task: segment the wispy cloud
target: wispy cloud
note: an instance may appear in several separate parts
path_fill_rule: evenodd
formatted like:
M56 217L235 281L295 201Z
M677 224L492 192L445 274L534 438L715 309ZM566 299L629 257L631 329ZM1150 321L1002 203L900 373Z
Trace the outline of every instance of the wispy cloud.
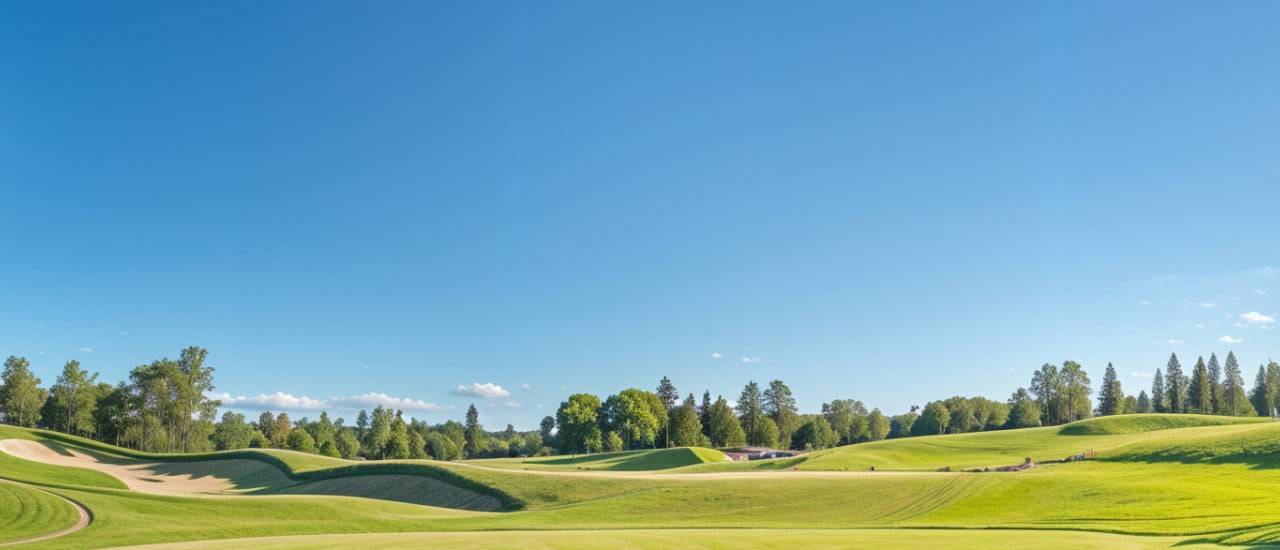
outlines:
M714 352L710 355L712 359L719 359L724 358L722 354L718 352Z
M1163 274L1147 278L1141 281L1141 283L1146 284L1153 284L1166 282L1171 281L1177 278L1177 274Z
M1137 372L1135 371L1136 372L1131 372L1131 376L1135 377L1146 378L1151 378L1153 374Z
M1178 339L1174 339L1170 338L1171 339L1163 339L1155 340L1152 344L1162 344L1179 345L1184 343L1184 341Z
M752 356L742 357L740 360L741 363L756 363L760 361L760 358Z
M1151 301L1145 300L1139 300L1138 303L1139 304L1145 307L1148 307L1152 305Z
M1275 322L1274 317L1262 314L1255 311L1251 311L1240 315L1239 318L1246 323L1253 324L1270 324Z
M1266 266L1251 270L1250 273L1252 275L1264 277L1268 277L1273 276L1280 272L1280 270L1278 270L1274 267L1270 266Z
M324 398L315 398L303 395L296 396L288 393L278 392L253 396L234 396L226 392L218 394L208 394L211 398L220 400L225 407L238 408L254 407L301 411L308 411L332 409L337 410L353 410L383 406L388 408L415 411L438 411L449 410L453 408L410 398L394 397L384 393L368 393L343 397L339 396Z
M1268 295L1268 291L1263 289L1253 289L1252 292L1256 295L1260 296L1264 296Z
M531 385L527 383L523 383L519 385L521 389L527 391L532 389Z
M508 401L503 404L503 406L511 408L519 408L523 406L519 403L514 401Z
M90 347L82 347L78 349L81 352L86 352L86 353L90 352L94 352L94 348Z
M500 386L492 383L481 383L477 382L468 386L460 385L450 393L457 396L462 396L479 397L487 399L492 399L510 396L510 392L504 389Z
M1243 342L1243 339L1233 337L1230 335L1225 335L1216 339L1220 342L1227 343L1239 343Z

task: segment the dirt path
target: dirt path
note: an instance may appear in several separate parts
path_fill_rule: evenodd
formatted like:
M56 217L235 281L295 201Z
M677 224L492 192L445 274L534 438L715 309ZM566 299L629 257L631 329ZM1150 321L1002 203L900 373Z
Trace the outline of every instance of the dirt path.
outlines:
M19 545L43 541L67 535L85 529L92 521L92 513L79 502L55 493L21 482L0 478L0 482L8 483L47 493L68 502L76 509L78 516L76 523L69 527L55 532L6 542L0 542L0 547Z

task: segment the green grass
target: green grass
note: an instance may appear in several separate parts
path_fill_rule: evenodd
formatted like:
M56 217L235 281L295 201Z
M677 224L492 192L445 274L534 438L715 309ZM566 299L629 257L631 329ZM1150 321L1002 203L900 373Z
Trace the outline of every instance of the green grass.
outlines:
M71 504L52 494L35 488L25 487L10 483L0 483L0 543L23 539L67 528L76 523L79 514Z
M466 463L484 467L506 469L563 471L584 470L627 471L653 471L677 468L706 463L716 463L729 460L723 452L713 449L697 447L682 447L677 448L601 453L572 456L486 459L466 461Z
M1131 415L1100 417L1078 421L1059 427L1059 433L1063 435L1110 435L1129 434L1192 427L1265 423L1272 421L1267 418L1230 417L1189 414L1137 414Z
M326 534L334 537L242 541L245 546L292 548L395 544L456 547L541 545L545 547L660 546L659 541L691 541L707 548L752 545L1028 547L1165 547L1180 542L1248 544L1280 542L1280 469L1270 467L1280 458L1280 423L1219 421L1206 416L1135 417L1097 420L1071 426L893 440L839 448L792 459L738 463L708 463L692 449L594 455L589 463L547 464L562 457L455 464L421 461L362 463L277 451L248 452L294 476L311 476L359 487L365 469L387 472L432 471L432 479L454 479L501 494L519 504L499 513L468 512L378 500L328 496L244 496L185 498L146 495L110 487L69 468L23 466L23 476L45 479L42 488L84 502L98 517L87 530L41 544L51 548L83 548L133 544ZM933 472L940 467L963 468L1017 463L1029 455L1043 462L1088 449L1097 451L1097 460L1040 466L1029 471L1000 473ZM687 539L671 538L670 529L687 529ZM245 457L247 453L220 453L203 458ZM0 538L14 538L0 522ZM26 432L29 438L46 437L40 432Z
M225 550L248 549L281 550L326 550L332 548L400 547L467 549L501 549L522 550L528 548L606 550L618 548L665 549L674 548L723 549L760 548L781 550L810 547L833 548L892 548L910 550L1011 548L1057 550L1062 548L1136 550L1167 548L1177 544L1182 548L1205 547L1192 540L1170 537L1142 537L1099 533L1058 531L865 529L861 530L809 529L749 529L733 531L695 530L531 531L441 533L406 533L359 535L328 535L246 539L231 541L212 541L166 546L178 550Z

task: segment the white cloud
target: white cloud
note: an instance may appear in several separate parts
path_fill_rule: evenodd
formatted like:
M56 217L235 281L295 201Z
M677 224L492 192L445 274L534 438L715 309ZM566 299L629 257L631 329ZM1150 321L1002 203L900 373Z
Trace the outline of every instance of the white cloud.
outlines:
M722 354L718 352L714 352L711 354L711 358L715 359L719 359L724 358Z
M1253 311L1238 315L1240 319L1247 323L1254 324L1270 324L1275 322L1274 317L1262 314L1256 311Z
M382 406L394 409L417 411L439 411L452 409L437 404L409 398L400 398L381 393L370 393L341 397L317 398L306 396L297 396L281 392L251 396L233 396L226 392L219 394L208 394L211 398L220 400L224 406L235 408L257 407L301 411L307 411L331 409L340 410L354 410Z
M527 391L532 389L531 385L527 383L523 383L519 385L521 389Z
M119 331L119 335L124 336L126 336L130 333L127 331L122 331Z
M94 349L91 347L83 347L78 349L81 352L94 352Z
M1279 272L1275 267L1269 266L1258 268L1250 271L1252 275L1265 277L1272 276Z
M1253 289L1252 292L1256 295L1260 296L1264 296L1268 295L1268 291L1267 291L1263 289Z
M509 396L510 392L495 384L491 383L482 383L476 382L469 386L459 385L456 389L451 392L453 395L479 397L487 399L492 399Z
M1170 338L1171 339L1162 339L1154 341L1153 344L1164 344L1179 345L1184 343L1184 341Z
M1146 378L1150 378L1153 376L1150 374L1137 372L1133 372L1132 371L1131 376L1136 377Z
M503 406L511 408L519 408L522 406L520 403L513 401L508 401L503 404Z
M752 356L743 357L739 360L743 363L755 363L760 361L760 358Z
M1139 300L1138 303L1145 307L1153 305L1150 301L1146 300Z
M1177 278L1177 274L1163 274L1152 277L1146 279L1140 282L1144 284L1150 284L1166 282L1170 281Z
M1194 304L1199 307L1206 308L1214 308L1218 307L1216 303L1210 302L1202 302L1200 303Z
M1204 324L1200 323L1194 324L1195 328L1206 328Z
M1225 335L1217 339L1219 342L1228 343L1238 343L1243 342L1243 339L1235 338L1230 335Z

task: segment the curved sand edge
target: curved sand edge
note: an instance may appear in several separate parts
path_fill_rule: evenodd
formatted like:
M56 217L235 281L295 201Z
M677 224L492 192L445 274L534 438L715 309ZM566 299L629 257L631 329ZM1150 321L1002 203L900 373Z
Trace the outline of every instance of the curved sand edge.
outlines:
M78 520L70 527L49 533L0 543L0 547L39 542L63 536L79 531L89 526L92 521L92 514L85 506L74 500L63 496L28 484L7 479L0 478L0 482L8 483L43 492L54 496L72 505L78 513Z
M277 495L317 495L359 497L473 511L498 511L502 507L498 499L423 476L384 474L353 476L297 483L275 466L265 462L249 459L225 459L182 462L163 462L132 460L32 440L0 439L0 452L22 459L59 466L91 469L105 473L122 481L129 490L166 496L205 497L254 494Z

